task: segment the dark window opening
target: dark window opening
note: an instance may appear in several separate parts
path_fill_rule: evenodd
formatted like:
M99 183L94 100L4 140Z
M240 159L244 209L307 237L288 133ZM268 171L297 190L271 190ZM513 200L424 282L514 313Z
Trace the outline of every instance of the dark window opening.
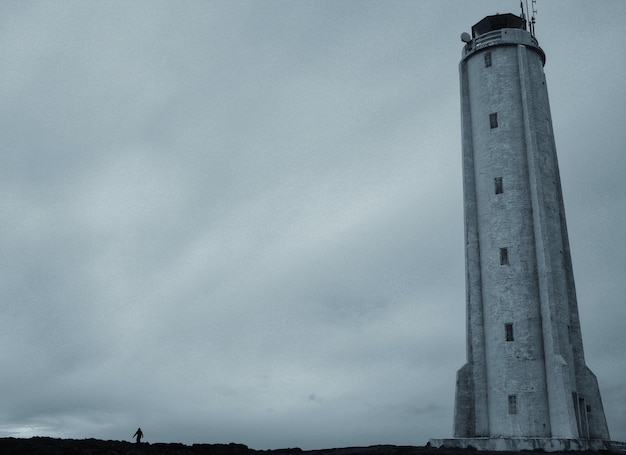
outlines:
M569 325L567 326L568 332L568 337L569 343L571 346L572 342L572 335L571 326Z
M498 122L497 113L493 113L489 115L490 123L490 128L493 129L498 127Z
M505 338L507 342L510 341L514 341L513 323L505 323Z
M500 248L500 264L503 265L509 265L508 250L508 248Z
M491 67L492 65L492 57L491 52L488 52L484 54L484 57L485 67Z
M590 405L586 405L586 411L587 413L591 413L591 407Z
M495 194L502 194L503 192L503 190L502 177L498 177L494 179L495 189Z
M509 414L517 414L517 399L516 395L509 395L508 398L508 410Z

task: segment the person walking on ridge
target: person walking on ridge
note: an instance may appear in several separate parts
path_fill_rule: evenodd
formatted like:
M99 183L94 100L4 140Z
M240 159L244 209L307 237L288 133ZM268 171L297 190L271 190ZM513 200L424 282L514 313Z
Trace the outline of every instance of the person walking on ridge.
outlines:
M133 436L134 438L136 435L136 443L139 444L143 436L143 432L142 432L141 428L138 428L136 432Z

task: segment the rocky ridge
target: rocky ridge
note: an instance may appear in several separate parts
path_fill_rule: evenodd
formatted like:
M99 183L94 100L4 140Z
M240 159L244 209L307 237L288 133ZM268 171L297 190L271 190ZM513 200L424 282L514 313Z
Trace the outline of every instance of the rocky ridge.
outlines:
M0 438L0 454L7 455L136 455L473 455L477 451L470 449L438 449L427 446L406 446L380 445L364 447L355 447L314 450L303 450L299 448L289 448L269 450L254 450L242 444L231 443L227 444L199 444L187 445L180 443L145 443L137 444L125 441L107 441L95 439L59 439L47 437L34 437L29 439L17 438ZM480 452L481 455L506 455L502 452ZM595 452L577 452L577 455L589 455ZM559 453L551 452L552 455L559 455Z

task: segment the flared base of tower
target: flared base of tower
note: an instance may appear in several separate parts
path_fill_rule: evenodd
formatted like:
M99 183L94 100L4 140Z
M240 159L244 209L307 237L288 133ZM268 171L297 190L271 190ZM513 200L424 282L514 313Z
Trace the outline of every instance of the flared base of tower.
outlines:
M451 439L429 439L429 445L434 448L461 449L474 449L478 451L500 451L504 452L531 451L560 452L576 451L606 451L614 453L626 453L626 443L617 442L597 439L571 439L549 438L455 438Z
M583 364L575 374L577 390L573 390L567 379L571 377L568 365L563 361L558 364L561 374L553 374L555 379L541 392L542 383L538 381L529 381L525 388L504 390L504 388L488 387L483 368L467 363L457 373L454 420L454 439L477 441L481 440L540 441L611 441L595 374ZM506 368L499 370L504 377L507 373ZM551 363L546 361L546 371Z

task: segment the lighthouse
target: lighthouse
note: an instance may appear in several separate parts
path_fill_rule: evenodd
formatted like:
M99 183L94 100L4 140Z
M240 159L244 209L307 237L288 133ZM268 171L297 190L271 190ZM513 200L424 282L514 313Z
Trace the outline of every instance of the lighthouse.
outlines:
M601 448L606 446L591 443L610 440L597 380L585 361L557 157L544 68L546 57L523 15L499 14L486 17L473 26L471 35L465 32L461 37L465 43L459 68L460 75L466 276L467 362L457 373L453 438L442 445L470 446L493 450Z

